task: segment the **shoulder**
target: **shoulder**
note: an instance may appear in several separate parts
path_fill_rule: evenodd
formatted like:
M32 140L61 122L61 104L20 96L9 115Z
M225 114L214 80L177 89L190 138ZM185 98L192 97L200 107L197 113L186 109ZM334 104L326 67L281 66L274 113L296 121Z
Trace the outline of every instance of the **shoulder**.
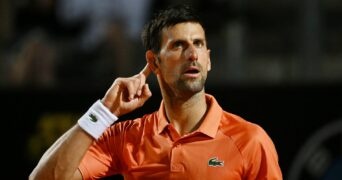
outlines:
M223 111L222 116L220 127L221 131L227 135L229 136L233 135L237 133L242 133L246 135L247 136L252 136L262 130L262 128L258 125L249 121L248 121L240 116L226 111Z
M278 155L275 147L273 142L265 130L259 125L248 121L239 116L226 112L224 112L220 128L222 129L221 131L233 142L239 151L243 161L245 171L245 175L249 179L282 179L282 175L281 170L278 163Z
M153 113L143 115L143 116L138 118L127 120L121 120L115 123L108 129L106 133L110 133L108 135L110 136L114 134L121 134L123 133L128 134L126 133L138 134L143 132L150 128L154 129L153 128L157 122L158 121L157 112L153 112Z
M248 121L245 119L235 114L234 114L224 111L222 115L222 118L220 126L220 131L226 136L233 140L236 145L239 149L244 149L253 146L255 149L255 146L261 146L265 145L269 146L270 144L273 145L273 144L269 136L265 130L259 125L255 123Z

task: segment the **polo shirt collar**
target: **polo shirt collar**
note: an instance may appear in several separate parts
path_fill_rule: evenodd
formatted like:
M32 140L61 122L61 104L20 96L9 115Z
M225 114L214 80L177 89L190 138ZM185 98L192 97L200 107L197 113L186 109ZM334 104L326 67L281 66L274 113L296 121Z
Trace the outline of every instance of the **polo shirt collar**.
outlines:
M215 137L219 127L222 115L222 109L216 100L212 95L206 94L206 100L209 108L203 121L199 128L195 131L203 133L213 138Z
M194 132L200 132L209 136L213 138L215 137L219 127L222 113L222 109L216 100L212 95L206 93L205 97L209 108L203 121L199 128ZM169 123L165 115L165 110L163 100L158 111L158 123L159 121L158 128L158 134L162 133Z

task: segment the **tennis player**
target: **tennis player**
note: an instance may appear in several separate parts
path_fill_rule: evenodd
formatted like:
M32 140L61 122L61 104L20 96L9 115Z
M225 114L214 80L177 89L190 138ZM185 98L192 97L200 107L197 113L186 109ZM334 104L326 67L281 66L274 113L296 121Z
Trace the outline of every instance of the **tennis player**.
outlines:
M131 77L123 78L117 78L102 98L95 102L73 127L58 139L44 154L30 175L30 179L52 180L57 179L77 180L84 179L98 179L120 173L126 180L143 179L207 180L212 179L243 180L282 180L282 174L278 162L278 156L274 144L263 128L223 109L218 103L215 97L205 92L205 84L208 73L211 69L210 51L207 46L205 30L197 16L189 6L181 5L161 10L154 17L145 27L142 33L143 43L146 49L146 57L147 65L141 72ZM150 73L156 75L161 92L162 98L159 109L152 113L143 116L137 119L115 122L118 118L142 106L152 95L146 80Z

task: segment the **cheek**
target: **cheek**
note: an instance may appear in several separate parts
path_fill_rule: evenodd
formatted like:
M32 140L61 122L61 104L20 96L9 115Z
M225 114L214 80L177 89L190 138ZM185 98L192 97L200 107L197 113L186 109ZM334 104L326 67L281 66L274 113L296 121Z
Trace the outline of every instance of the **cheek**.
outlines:
M165 79L171 79L178 75L179 74L176 69L176 67L168 66L167 68L163 69L162 75L163 74Z
M210 59L207 64L207 71L210 71L211 69L211 64Z
M211 63L209 53L205 52L204 53L202 57L206 57L202 60L204 61L203 63L204 67L205 65L206 71L210 71L211 69Z
M203 71L210 71L211 69L211 63L209 58L207 56L205 59L204 57L200 63L202 65Z
M160 70L160 74L164 80L165 81L169 83L171 83L175 81L177 79L178 79L181 74L179 68L179 67L174 64L165 64L163 65L162 65Z

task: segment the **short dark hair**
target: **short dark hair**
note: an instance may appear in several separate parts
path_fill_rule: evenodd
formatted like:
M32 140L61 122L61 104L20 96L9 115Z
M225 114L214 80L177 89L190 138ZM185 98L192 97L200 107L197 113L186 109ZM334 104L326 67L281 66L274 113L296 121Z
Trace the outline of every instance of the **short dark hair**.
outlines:
M183 22L190 22L199 23L203 28L203 25L198 15L196 14L194 9L189 5L184 4L180 4L178 5L174 5L162 10L158 11L149 22L145 25L141 35L143 45L146 51L147 50L151 50L156 53L160 51L161 45L161 33L163 29L163 28L167 28Z

